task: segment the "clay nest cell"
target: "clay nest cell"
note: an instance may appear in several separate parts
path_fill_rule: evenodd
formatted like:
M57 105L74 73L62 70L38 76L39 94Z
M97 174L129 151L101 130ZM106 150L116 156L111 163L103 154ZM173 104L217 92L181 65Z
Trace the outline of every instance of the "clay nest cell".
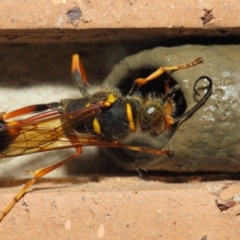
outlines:
M198 57L203 57L203 62L192 67L163 74L160 78L147 84L146 88L140 88L143 95L153 91L157 94L163 94L164 82L170 76L172 85L177 84L180 86L180 91L176 93L175 100L178 105L177 116L190 109L200 100L194 93L193 88L195 80L199 77L205 75L210 77L213 81L213 89L211 97L192 116L178 124L175 131L166 135L156 137L151 141L144 139L144 136L137 136L135 144L142 145L153 148L163 148L170 147L175 153L174 157L163 156L147 155L140 152L131 152L123 150L110 149L108 152L120 165L128 169L132 169L164 170L181 172L210 171L228 171L232 172L240 170L240 136L239 132L240 128L238 123L240 114L239 106L240 80L240 73L238 65L240 58L240 47L235 45L227 46L211 46L189 45L169 48L160 47L141 52L126 58L113 68L112 72L107 77L104 83L118 87L125 94L127 94L134 80L139 76L144 77L156 69L163 66L173 66L193 61ZM198 87L203 89L202 94L203 94L208 83L202 80Z

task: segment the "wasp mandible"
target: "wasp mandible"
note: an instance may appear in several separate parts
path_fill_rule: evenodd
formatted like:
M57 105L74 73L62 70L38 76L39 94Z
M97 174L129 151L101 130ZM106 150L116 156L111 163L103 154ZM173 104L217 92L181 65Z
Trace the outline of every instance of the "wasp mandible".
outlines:
M207 76L201 76L194 83L193 89L195 94L199 95L196 85L200 80L205 79L209 82L208 89L200 101L191 109L182 115L175 118L176 104L173 100L173 96L179 89L178 85L170 87L168 80L165 84L165 92L164 96L158 97L151 95L144 97L138 91L141 86L153 80L166 71L172 71L187 68L195 65L201 62L203 58L198 58L194 61L189 63L175 66L161 67L146 78L140 78L135 80L131 89L127 96L123 96L118 89L110 86L90 87L87 81L85 72L78 54L72 56L72 76L82 95L82 98L72 99L65 99L58 102L53 102L46 104L41 104L33 105L21 108L14 111L1 113L0 118L0 159L22 155L59 149L71 148L75 148L76 152L56 163L29 173L33 174L33 176L14 198L11 202L0 214L0 221L22 197L33 184L39 179L48 173L82 154L82 147L93 146L120 148L136 151L146 152L152 154L172 156L174 152L170 149L152 149L142 146L130 146L122 144L121 140L131 132L140 132L145 134L149 137L154 137L159 135L168 130L171 130L171 126L175 123L190 116L203 104L210 95L212 90L212 80Z

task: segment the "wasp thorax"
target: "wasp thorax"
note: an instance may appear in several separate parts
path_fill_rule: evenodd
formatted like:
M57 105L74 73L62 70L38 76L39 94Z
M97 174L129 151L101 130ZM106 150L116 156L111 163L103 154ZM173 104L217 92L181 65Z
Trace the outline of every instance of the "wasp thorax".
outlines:
M139 123L142 129L146 129L152 126L158 121L162 118L163 118L163 103L159 101L155 102L153 102L148 104L144 106L140 112Z

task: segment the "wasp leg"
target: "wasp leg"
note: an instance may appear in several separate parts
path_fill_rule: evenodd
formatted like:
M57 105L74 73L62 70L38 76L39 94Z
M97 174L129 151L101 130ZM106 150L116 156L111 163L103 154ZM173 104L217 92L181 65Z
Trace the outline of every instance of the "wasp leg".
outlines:
M86 76L85 71L81 62L80 58L78 54L74 54L72 57L72 65L71 69L72 77L74 81L77 85L80 91L84 97L86 97L90 94L88 94L86 86L90 85L88 84Z
M9 119L18 117L29 114L38 113L43 112L49 110L55 110L59 108L60 104L57 102L51 102L53 103L44 104L40 104L32 105L25 107L9 112L5 113L1 113L0 119L4 120L5 121Z
M175 93L175 92L179 90L179 85L174 85L171 89L170 86L170 78L168 78L168 79L165 83L165 95L162 99L163 103L164 101L165 120L165 126L167 130L171 130L172 128L172 124L174 124L174 119L170 116L172 116L175 110L175 104L172 99Z
M194 89L195 94L199 95L198 90L197 92L196 86L199 81L203 79L207 79L208 83L209 83L207 92L205 94L199 102L191 109L182 115L178 117L173 119L175 123L183 119L184 118L186 118L193 114L210 96L212 91L212 79L210 77L206 76L201 76L195 81L193 89Z
M80 155L82 153L82 149L81 147L77 147L76 149L76 153L70 155L59 162L56 163L51 165L37 170L33 172L28 172L34 174L33 178L28 181L27 183L21 190L13 199L11 203L1 212L0 213L0 221L2 220L13 207L24 195L33 184L39 179L48 173L56 169L73 159Z
M136 146L121 146L121 148L129 149L130 150L144 152L152 154L161 155L173 156L174 154L174 152L170 149L166 149L160 150L156 149L152 149ZM120 146L113 144L111 145L114 145L110 147L120 147Z
M139 78L135 80L131 89L129 93L130 94L132 94L138 90L141 86L145 84L149 81L153 80L158 77L162 74L167 71L171 71L183 69L188 68L192 66L196 65L201 62L202 62L203 58L201 56L193 61L185 64L179 65L174 66L162 67L159 68L146 78Z
M13 199L11 203L2 211L4 212L0 212L0 221L3 219L12 208L23 196L32 185L39 179L48 173L60 167L64 164L79 156L82 152L82 148L79 143L77 136L72 133L68 137L72 144L77 144L79 145L75 147L76 151L76 152L65 158L59 162L55 163L51 165L37 170L33 172L28 172L31 173L34 175L32 179L30 179L27 183L21 190Z
M169 76L166 82L165 80L165 94L167 94L170 90L170 82L171 80Z
M169 149L164 149L160 150L158 149L146 148L141 146L137 146L125 145L120 142L112 142L98 141L100 142L95 142L93 145L91 142L91 146L109 147L114 148L118 148L131 150L133 151L144 152L156 155L162 155L173 156L174 154L173 150Z
M171 130L172 128L173 123L174 125L174 120L171 116L167 115L165 117L165 126L166 130Z

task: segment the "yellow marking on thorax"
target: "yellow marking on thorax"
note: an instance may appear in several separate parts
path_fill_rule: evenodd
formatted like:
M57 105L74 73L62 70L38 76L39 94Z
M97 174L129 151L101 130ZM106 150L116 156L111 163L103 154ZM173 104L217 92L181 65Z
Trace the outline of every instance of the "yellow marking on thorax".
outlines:
M135 132L136 130L135 125L133 119L132 109L130 104L128 102L126 105L126 113L129 125L130 130L131 132Z
M101 127L99 122L96 117L93 121L93 129L96 134L100 135L101 133ZM109 94L107 100L107 102L105 102L106 107L107 106L112 106L110 105L116 101L116 100L115 96L113 94ZM89 104L91 103L88 103L87 102L86 107L91 105Z
M90 102L88 102L85 106L85 107L89 107L90 106Z
M96 134L100 135L101 133L101 129L99 121L95 118L93 121L93 129Z
M116 101L116 97L112 94L110 94L109 93L108 98L107 100L111 103L114 103Z

